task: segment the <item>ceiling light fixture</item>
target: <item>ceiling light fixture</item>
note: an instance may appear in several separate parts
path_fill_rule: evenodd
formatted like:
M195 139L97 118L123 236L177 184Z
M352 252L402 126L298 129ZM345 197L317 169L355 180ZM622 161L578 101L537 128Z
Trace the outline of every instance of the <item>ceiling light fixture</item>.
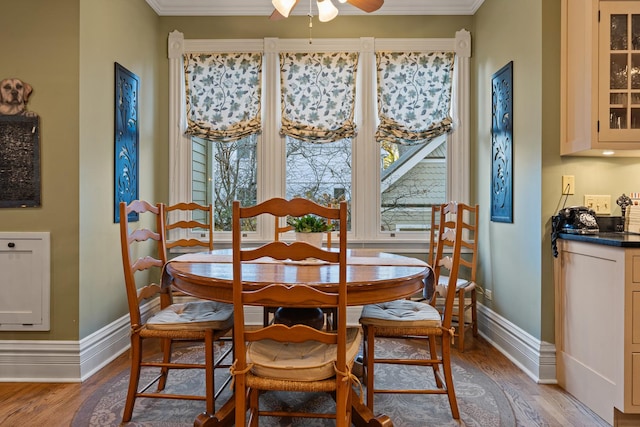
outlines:
M287 18L297 2L296 0L272 0L272 4L275 8L283 17Z
M332 0L317 0L316 4L317 4L319 16L319 22L327 22L332 20L337 16L339 11L331 1Z
M275 9L268 19L274 20L278 20L286 18L290 16L294 8L296 7L300 0L272 0L272 4ZM319 11L319 17L321 22L327 22L333 19L338 15L339 11L332 0L310 0L309 1L310 12L314 1ZM380 9L384 5L384 0L337 0L342 4L347 3L367 13L371 13Z

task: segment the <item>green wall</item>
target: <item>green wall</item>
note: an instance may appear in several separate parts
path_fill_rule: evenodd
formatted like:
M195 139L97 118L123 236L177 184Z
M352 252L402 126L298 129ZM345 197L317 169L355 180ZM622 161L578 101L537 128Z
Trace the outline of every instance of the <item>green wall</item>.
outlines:
M118 228L113 219L113 62L120 63L141 78L140 109L140 198L158 201L168 200L168 64L166 48L168 33L178 29L188 38L308 38L308 18L299 17L273 22L264 17L157 17L144 0L61 0L5 1L3 16L30 16L26 19L5 20L0 29L6 60L0 63L0 77L19 77L35 87L28 107L40 115L42 152L42 208L0 209L0 231L50 231L52 239L52 332L0 333L0 339L75 340L86 337L125 314L127 310L122 282ZM561 174L575 175L577 192L566 204L582 204L583 193L617 195L640 190L632 185L640 173L637 159L561 158L559 154L559 31L560 3L556 0L486 0L474 16L341 16L329 23L314 22L312 37L451 37L462 27L472 32L471 201L482 205L480 269L480 284L493 292L493 300L484 303L509 321L541 340L553 342L553 304L552 261L549 238L549 218L559 209ZM491 75L508 62L514 60L514 224L490 222L490 171Z
M37 340L78 338L79 234L79 97L79 0L62 0L54 2L43 0L2 2L2 23L0 29L3 51L0 63L0 78L20 78L34 87L27 108L37 113L40 119L41 171L41 208L0 208L0 231L10 232L50 231L51 238L51 332L0 332L0 339L17 339L21 338Z
M475 190L485 219L480 229L480 285L493 291L492 301L484 301L487 306L534 336L541 337L541 232L539 201L541 196L542 82L541 1L486 0L475 15L474 60L475 99L477 125L472 139L476 142L475 153L476 169ZM509 61L513 61L513 223L490 222L491 144L491 76Z
M168 128L166 119L168 115L168 86L165 78L167 65L166 40L159 32L159 18L144 0L114 0L106 1L81 0L80 29L80 160L79 181L81 206L80 211L80 337L84 337L128 313L124 290L120 249L119 227L114 221L114 61L138 76L140 80L139 109L139 195L142 199L159 202L168 201Z
M31 0L3 2L2 16L8 17L0 27L0 37L3 41L4 60L0 62L0 78L17 77L31 84L34 90L27 107L40 115L42 190L42 207L26 209L0 209L0 231L50 231L51 237L51 332L0 332L0 339L51 340L78 340L103 327L127 313L122 274L118 225L113 223L114 142L113 125L114 93L114 62L118 62L141 77L140 112L140 197L164 202L168 197L167 148L167 83L160 78L166 68L166 37L158 30L159 18L143 0L111 0L107 2L87 0Z

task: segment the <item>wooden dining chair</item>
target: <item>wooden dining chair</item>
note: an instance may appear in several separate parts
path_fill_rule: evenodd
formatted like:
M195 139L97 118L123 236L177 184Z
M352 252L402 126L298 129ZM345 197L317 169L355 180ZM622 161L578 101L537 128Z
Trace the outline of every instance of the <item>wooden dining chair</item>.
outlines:
M172 205L163 205L164 209L165 246L167 253L167 259L170 259L171 251L178 252L213 250L214 246L214 237L213 205L204 205L193 202L180 202ZM225 342L230 343L218 355L215 362L216 366L222 368L228 368L230 365L224 361L233 350L232 336L222 336L219 341L221 349ZM172 295L180 301L197 299L188 295L172 286ZM231 379L229 375L226 380L220 387L224 387ZM233 310L232 304L228 304L227 310ZM222 303L217 303L222 310Z
M267 213L277 217L289 215L297 216L312 213L338 222L340 229L346 228L347 210L346 202L340 204L339 208L329 208L305 199L288 199L274 198L250 207L242 207L237 200L233 204L232 244L233 248L233 281L235 361L232 370L235 388L235 422L237 426L258 426L258 417L266 416L318 418L335 417L337 427L351 426L351 387L354 377L350 372L361 342L360 328L347 328L346 321L347 297L346 233L340 233L337 250L330 251L302 242L289 243L273 241L254 249L242 249L242 221ZM274 277L274 283L261 288L243 289L243 262L266 257L293 262L311 258L339 265L339 280L336 288L317 288L303 283L294 285L280 284ZM338 323L335 331L320 330L301 324L290 326L282 324L269 324L258 329L246 328L243 306L258 306L305 307L335 307L338 312ZM335 414L262 410L259 406L259 393L284 389L290 392L326 392L334 394L336 403ZM249 413L247 425L247 406Z
M448 272L448 284L440 291L446 295L442 312L428 302L405 299L382 303L365 305L362 312L360 320L364 333L363 360L364 374L366 381L367 406L373 411L374 407L374 394L382 393L447 394L453 419L460 419L454 387L451 366L450 346L455 332L452 324L453 304L456 293L456 287L462 244L462 227L457 227L463 211L458 209L455 203L448 203L441 211L439 219L441 231L438 235L437 251L433 265L434 273L433 280L426 280L427 286L435 286L440 276ZM400 364L432 367L435 378L435 388L414 389L376 389L374 364ZM383 339L388 337L424 338L429 350L429 359L412 358L406 359L380 358L375 355L375 338ZM454 213L454 219L448 221L447 216Z
M282 217L274 217L274 241L280 241L281 234L293 230L294 226L287 224L282 225ZM324 318L324 323L328 329L334 329L337 314L335 308L324 308L322 310ZM275 314L279 307L263 307L263 324L264 326L268 325L272 318ZM331 249L332 232L328 230L326 241L326 248Z
M179 304L173 304L171 286L162 286L160 279L167 261L164 234L164 205L137 200L127 205L124 201L119 204L121 248L126 292L130 316L131 364L128 390L123 415L123 423L131 420L136 398L161 398L195 400L205 400L207 412L214 413L216 394L214 380L214 342L233 328L233 306L212 301L187 302ZM180 395L163 392L170 369L203 369L205 373L205 395ZM177 341L191 341L204 342L204 363L172 363L172 346ZM162 361L143 360L143 344L149 339L159 339L162 346ZM156 368L159 374L144 387L138 388L142 368ZM141 305L159 298L159 310L150 316L141 314ZM138 222L130 222L129 217L134 215L138 216ZM156 383L157 391L148 391Z
M474 337L478 336L476 278L478 256L478 239L479 205L472 206L462 203L452 202L457 204L458 210L462 210L461 222L459 226L463 228L462 239L462 248L464 252L460 261L460 267L464 270L459 274L456 284L456 297L454 301L453 323L457 326L456 336L459 351L463 352L465 347L465 337L466 331L471 330ZM428 261L433 266L437 250L437 236L439 232L439 220L441 208L445 205L432 206L430 241ZM445 286L448 280L447 275L441 275L439 279L439 286ZM442 298L435 292L436 304L441 304Z
M213 250L214 245L213 236L213 209L212 205L203 205L192 202L180 202L172 205L164 205L165 246L167 253L167 259L169 259L172 252L180 250L184 251L197 250ZM180 290L173 289L173 296L186 296Z

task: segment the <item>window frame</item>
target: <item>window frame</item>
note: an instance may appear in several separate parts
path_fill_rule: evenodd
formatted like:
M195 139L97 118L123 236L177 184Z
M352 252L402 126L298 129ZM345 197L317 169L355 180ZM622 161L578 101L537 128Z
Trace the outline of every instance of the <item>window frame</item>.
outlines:
M371 195L361 183L380 182L379 149L374 137L377 123L376 74L375 51L412 51L416 52L455 51L456 57L452 98L454 128L447 136L447 200L469 200L469 152L470 59L471 49L470 33L466 30L456 31L455 38L400 38L396 39L371 37L340 39L314 39L311 45L308 39L185 39L179 31L170 32L168 43L169 71L169 203L191 200L191 137L183 134L186 128L184 88L183 54L191 52L263 52L262 121L262 132L258 140L258 201L285 195L285 138L279 135L280 108L279 75L279 55L281 51L302 52L356 51L360 54L357 79L356 122L358 133L352 142L353 171L351 208L354 220L348 238L351 247L368 247L413 253L426 253L429 240L428 231L408 232L380 231L380 216L367 214L380 209L379 185ZM271 239L274 232L274 220L263 218L258 225L258 231L248 238L257 243ZM230 232L216 232L215 248L229 247L231 240ZM364 167L370 163L377 167Z

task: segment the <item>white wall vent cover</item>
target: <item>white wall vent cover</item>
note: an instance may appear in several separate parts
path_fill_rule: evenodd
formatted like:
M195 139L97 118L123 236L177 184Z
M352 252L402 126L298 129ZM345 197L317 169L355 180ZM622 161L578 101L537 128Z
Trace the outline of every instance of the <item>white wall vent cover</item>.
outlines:
M50 329L50 232L0 232L0 331L46 331Z

